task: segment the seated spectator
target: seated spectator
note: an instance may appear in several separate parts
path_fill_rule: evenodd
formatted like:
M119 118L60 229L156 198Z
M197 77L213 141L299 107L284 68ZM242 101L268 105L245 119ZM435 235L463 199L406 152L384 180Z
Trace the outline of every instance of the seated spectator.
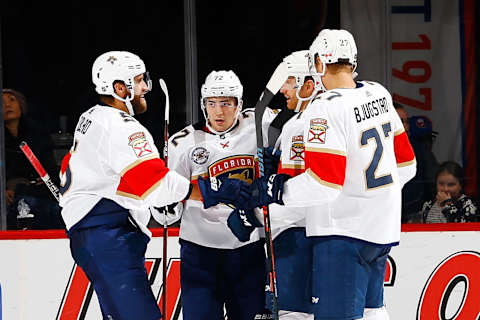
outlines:
M36 126L33 121L29 121L25 116L27 109L27 104L24 95L13 89L3 89L2 94L5 135L6 188L7 220L7 229L44 229L63 228L63 222L60 215L60 209L55 199L51 194L30 163L19 148L21 142L26 141L49 173L55 180L58 170L53 157L51 140L49 135Z
M437 133L432 130L432 123L429 118L422 116L414 116L409 118L406 109L400 104L394 101L394 106L398 114L401 119L408 136L416 157L417 165L417 171L416 176L405 185L402 190L402 224L411 221L414 217L422 208L422 204L433 196L435 188L434 183L434 178L438 163L435 156L432 151L432 145Z
M436 186L436 196L431 200L425 202L421 213L421 217L424 223L468 222L480 222L480 216L476 206L472 199L463 193L463 188L464 180L462 167L455 162L448 161L441 164L438 169L435 176Z

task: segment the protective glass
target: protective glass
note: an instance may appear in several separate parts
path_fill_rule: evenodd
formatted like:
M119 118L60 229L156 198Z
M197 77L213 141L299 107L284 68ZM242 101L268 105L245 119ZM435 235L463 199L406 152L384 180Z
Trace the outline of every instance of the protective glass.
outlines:
M148 71L147 71L142 75L144 76L144 80L147 85L149 91L153 90L152 89L152 81L150 77L150 75Z

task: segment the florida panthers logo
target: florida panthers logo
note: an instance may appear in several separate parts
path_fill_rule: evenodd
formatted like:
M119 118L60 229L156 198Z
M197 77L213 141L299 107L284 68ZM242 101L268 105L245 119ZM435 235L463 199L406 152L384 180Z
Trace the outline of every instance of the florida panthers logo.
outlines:
M253 180L255 176L255 160L253 155L238 155L236 156L228 157L217 161L209 166L208 171L210 177L215 177L221 180L229 178L230 179L238 179L246 182L250 184Z
M326 132L328 128L326 119L319 118L315 118L310 121L310 125L308 137L308 142L323 144L325 143L326 137Z
M303 135L297 135L299 136L294 136L292 137L292 141L290 153L290 160L295 161L304 161L304 157L305 147L303 139Z
M137 157L140 157L151 154L153 150L148 141L144 133L142 132L138 132L129 136L129 143L128 143L132 148L134 152Z

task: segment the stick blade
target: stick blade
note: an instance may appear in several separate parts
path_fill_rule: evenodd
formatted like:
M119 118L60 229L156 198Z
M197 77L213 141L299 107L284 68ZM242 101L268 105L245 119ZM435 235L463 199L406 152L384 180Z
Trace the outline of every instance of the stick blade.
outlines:
M169 107L170 109L169 96L168 89L165 81L161 78L160 77L159 82L160 86L166 97L165 110L165 120L167 124L169 121Z
M168 94L168 89L165 82L162 78L159 79L159 83L161 87L161 89L166 93L164 94Z
M271 77L266 87L271 93L275 95L280 89L284 83L288 78L288 69L286 63L282 61L277 67Z

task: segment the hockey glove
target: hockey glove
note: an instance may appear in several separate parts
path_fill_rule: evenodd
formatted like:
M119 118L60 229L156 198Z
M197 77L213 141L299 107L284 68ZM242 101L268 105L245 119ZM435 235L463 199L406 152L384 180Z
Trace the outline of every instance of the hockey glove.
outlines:
M241 242L245 242L250 240L250 236L253 231L256 227L261 227L263 226L256 217L253 209L241 210L243 209L236 209L232 211L227 220L227 224L231 231Z
M273 175L261 177L261 178L254 180L251 186L251 192L252 196L248 206L249 208L267 206L272 203L276 203L282 205L284 204L282 200L284 184L291 176L284 174L273 174Z
M245 206L245 205L250 197L250 189L247 183L238 179L226 179L222 181L214 177L204 179L201 176L198 180L198 185L203 198L204 208L206 209L220 203L231 204L237 207Z
M269 147L264 149L264 164L265 176L269 176L272 174L276 174L278 170L278 164L279 166L281 152L278 150L274 151L274 147Z
M154 219L163 226L166 216L166 221L167 225L171 225L175 223L180 220L183 210L183 202L178 202L180 203L175 203L168 205L164 207L150 207L150 211ZM164 213L166 209L166 214Z

